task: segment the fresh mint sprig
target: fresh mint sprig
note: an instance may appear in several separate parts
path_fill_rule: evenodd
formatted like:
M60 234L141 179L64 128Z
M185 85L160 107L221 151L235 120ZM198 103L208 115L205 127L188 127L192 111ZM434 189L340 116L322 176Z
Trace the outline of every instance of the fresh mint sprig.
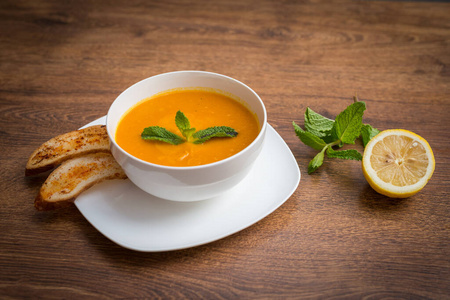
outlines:
M207 128L196 132L196 128L191 128L188 118L181 111L177 111L175 118L175 122L183 137L171 132L164 128L157 126L151 126L144 129L141 135L141 138L147 140L155 140L177 145L187 141L196 144L200 144L214 137L235 137L239 134L233 128L225 126L216 126Z
M304 130L293 121L293 125L295 133L304 144L311 147L319 152L310 162L308 166L308 173L310 174L317 170L324 162L325 154L330 158L335 158L355 160L362 160L362 156L358 151L353 149L345 150L335 150L333 147L341 148L344 144L355 144L355 140L361 136L364 147L373 136L380 132L370 125L362 123L363 114L366 109L365 103L354 97L354 102L338 115L335 120L327 118L315 112L308 107L305 112L304 117L305 121L304 125L306 130Z

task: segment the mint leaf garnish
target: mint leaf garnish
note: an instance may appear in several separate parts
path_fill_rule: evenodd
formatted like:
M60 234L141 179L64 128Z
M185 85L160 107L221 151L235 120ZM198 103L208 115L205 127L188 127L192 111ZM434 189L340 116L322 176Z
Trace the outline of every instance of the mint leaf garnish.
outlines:
M195 132L195 128L191 128L190 125L190 123L187 117L180 111L179 110L176 114L175 121L176 125L184 137L189 141L191 136Z
M359 137L361 133L362 121L363 113L366 108L364 102L355 102L350 105L343 111L337 116L334 124L332 130L333 135L339 139L342 143L351 144L355 144L355 139Z
M185 140L181 137L169 131L164 128L157 126L151 126L144 129L141 135L141 138L147 140L155 140L177 145L185 142Z
M195 144L200 144L214 137L235 137L239 134L233 128L225 126L217 126L208 128L195 132L196 129L190 127L190 123L187 117L181 111L177 111L175 118L175 122L183 137L178 136L178 135L158 126L151 126L144 129L141 135L142 139L149 140L155 140L176 145L186 142L184 141L192 142Z
M377 129L368 124L364 124L361 129L361 135L363 143L364 148L370 140L371 139L379 133L381 132Z
M292 123L294 128L295 133L304 144L311 147L319 152L310 162L308 166L308 173L310 174L317 170L324 162L325 152L329 158L335 158L351 160L362 160L362 155L358 151L353 149L343 150L335 150L346 144L354 144L356 139L361 137L365 146L372 137L379 133L377 129L367 124L362 123L363 116L366 106L364 102L360 102L356 95L353 99L354 103L350 104L345 110L338 114L335 120L327 118L314 111L308 107L305 112L304 117L304 121L305 131L294 122Z
M236 137L238 133L232 128L231 127L223 126L217 126L213 127L210 127L206 129L198 131L192 135L195 139L193 143L196 144L200 144L214 137Z

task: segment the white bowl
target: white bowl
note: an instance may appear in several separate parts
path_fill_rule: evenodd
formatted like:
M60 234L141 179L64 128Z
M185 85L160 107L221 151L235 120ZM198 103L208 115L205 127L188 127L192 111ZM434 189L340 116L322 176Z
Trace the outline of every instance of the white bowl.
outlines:
M247 175L261 151L266 134L267 116L265 107L261 99L254 91L244 84L232 78L218 74L200 71L179 71L154 76L143 80L131 86L118 96L112 104L108 112L106 124L109 137L111 141L111 148L112 154L134 184L149 194L165 199L177 201L194 201L203 200L215 197L225 192L235 186ZM238 153L220 161L204 165L188 167L175 167L159 165L147 162L137 158L124 151L115 141L115 134L118 123L125 112L134 105L144 99L161 92L176 88L210 88L231 94L246 104L257 117L260 125L260 131L254 142Z

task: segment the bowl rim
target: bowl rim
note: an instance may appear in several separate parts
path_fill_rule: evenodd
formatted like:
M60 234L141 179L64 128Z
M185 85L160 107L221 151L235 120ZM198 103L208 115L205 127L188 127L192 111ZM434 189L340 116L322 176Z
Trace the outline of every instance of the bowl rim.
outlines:
M111 104L106 115L106 123L105 121L108 136L112 147L112 145L128 158L148 166L165 170L195 170L208 168L224 164L231 160L232 160L239 156L243 155L247 152L264 137L267 126L267 112L264 103L258 94L246 84L236 79L222 74L207 71L186 70L182 71L176 71L163 73L148 77L137 82L127 88L118 95ZM158 77L166 76L180 73L187 73L206 74L230 80L238 84L243 86L256 96L260 104L263 111L263 118L260 130L256 138L252 142L239 152L233 155L218 161L206 164L191 166L169 166L152 163L133 156L119 146L115 140L111 135L108 124L108 120L112 107L116 100L129 90L145 81ZM120 116L122 117L125 112Z

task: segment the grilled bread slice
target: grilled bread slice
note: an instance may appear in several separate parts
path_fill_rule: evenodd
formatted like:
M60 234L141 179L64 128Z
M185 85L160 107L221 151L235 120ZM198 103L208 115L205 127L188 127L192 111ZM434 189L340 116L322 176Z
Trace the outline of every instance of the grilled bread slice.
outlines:
M95 184L108 179L123 179L128 178L110 153L94 153L73 158L64 162L50 174L42 186L38 195L35 200L35 208L39 210L50 210L71 205L78 195Z
M27 176L35 175L52 169L67 160L87 154L101 152L110 152L109 140L105 125L95 125L86 128L66 133L53 138L47 141L34 151L27 162L25 174Z

